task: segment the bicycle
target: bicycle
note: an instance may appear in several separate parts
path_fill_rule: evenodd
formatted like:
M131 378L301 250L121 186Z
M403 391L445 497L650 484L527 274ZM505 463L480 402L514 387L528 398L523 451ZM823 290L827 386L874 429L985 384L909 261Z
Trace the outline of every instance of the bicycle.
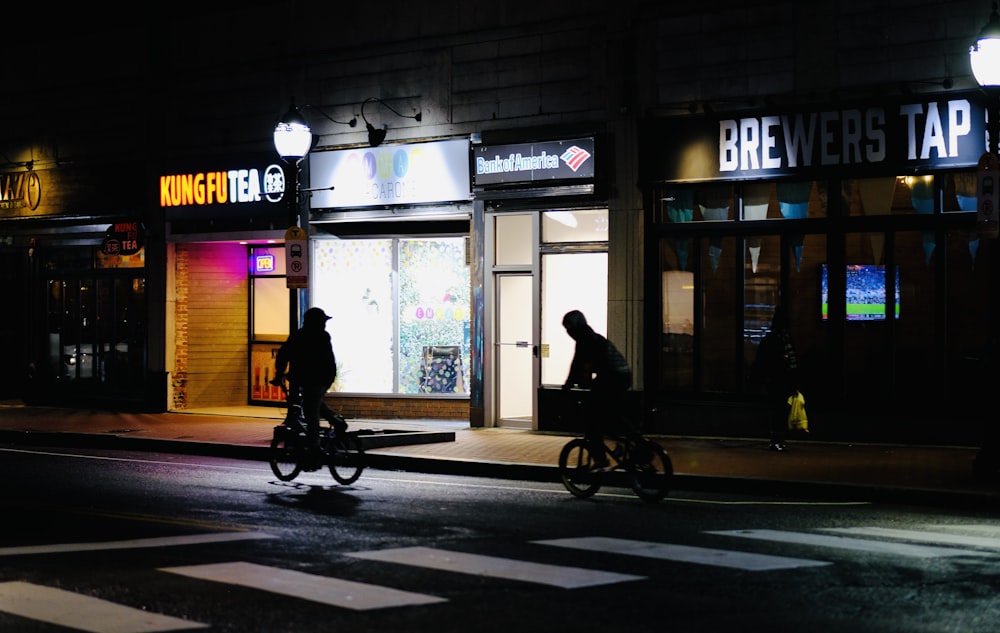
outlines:
M320 460L317 464L309 462L310 454L307 440L305 419L301 402L301 394L290 394L286 379L279 384L285 396L288 409L285 420L274 428L270 449L270 467L275 476L282 481L292 481L303 471L315 471L326 465L334 479L341 484L348 485L357 481L365 467L364 448L358 430L338 434L328 420L326 427L321 424L319 439Z
M631 488L640 499L650 502L660 501L668 494L673 472L672 461L663 446L637 433L630 435L605 432L604 451L604 460L595 459L590 443L584 438L573 438L561 450L558 463L558 468L562 483L570 493L579 498L588 498L597 493L603 485L617 473L624 473ZM594 468L597 462L606 462L610 466L602 469Z

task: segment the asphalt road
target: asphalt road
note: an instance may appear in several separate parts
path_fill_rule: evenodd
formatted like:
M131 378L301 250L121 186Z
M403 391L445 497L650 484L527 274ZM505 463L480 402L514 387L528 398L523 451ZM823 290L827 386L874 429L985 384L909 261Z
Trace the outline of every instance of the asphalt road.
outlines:
M633 630L922 632L991 630L1000 616L1000 520L992 511L949 511L855 501L820 502L772 495L677 492L658 504L642 503L627 489L608 489L589 500L574 499L557 483L370 470L353 486L338 486L326 471L304 474L292 482L278 482L263 462L178 454L22 447L0 449L0 497L7 523L0 552L0 631L64 631L45 619L68 612L66 627L99 632L204 629L215 631L477 631Z

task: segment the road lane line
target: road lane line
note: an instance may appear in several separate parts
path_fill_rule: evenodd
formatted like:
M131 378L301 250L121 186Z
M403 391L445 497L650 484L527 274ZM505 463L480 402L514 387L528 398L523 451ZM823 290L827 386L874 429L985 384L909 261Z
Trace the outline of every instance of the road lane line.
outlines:
M0 611L25 618L91 633L150 633L208 628L211 625L158 614L63 590L17 581L0 583Z
M582 537L534 541L534 543L592 551L714 566L733 568L751 571L765 571L795 568L825 566L832 563L823 561L690 546L603 537Z
M971 554L981 555L981 552L940 547L932 547L902 543L849 538L839 536L772 530L734 530L730 531L712 531L706 533L778 542L785 544L791 543L804 545L888 554L921 558L947 557Z
M245 562L231 562L214 564L161 568L160 571L181 575L193 578L257 589L329 605L355 610L369 610L394 607L432 604L448 601L437 596L408 592L387 587L356 582Z
M237 532L233 533L223 533L136 539L102 542L56 544L0 548L0 556L11 556L109 550L132 549L206 544L246 540L255 540L277 538L273 535L257 532Z
M917 530L909 530L875 527L850 527L848 528L826 528L825 531L866 536L880 537L920 542L996 549L1000 549L1000 538L967 535ZM980 555L984 552L971 552Z
M395 563L439 570L542 584L565 588L576 588L602 585L643 579L644 577L573 567L549 565L511 559L448 551L424 547L408 547L391 549L348 553L348 556L370 560Z

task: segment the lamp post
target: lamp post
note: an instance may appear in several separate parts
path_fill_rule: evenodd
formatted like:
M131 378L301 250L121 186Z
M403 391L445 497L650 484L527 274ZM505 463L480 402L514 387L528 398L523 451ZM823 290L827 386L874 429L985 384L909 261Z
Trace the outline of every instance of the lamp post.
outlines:
M978 84L982 87L987 97L987 132L989 143L986 151L980 159L977 168L977 229L980 237L994 238L998 237L998 206L1000 206L1000 164L997 157L1000 152L1000 16L995 1L987 23L982 29L969 51L971 68Z
M299 175L301 162L311 149L312 139L312 132L296 105L292 103L288 111L276 124L273 135L275 149L286 165L286 182L285 193L288 197L289 211L289 228L285 233L286 251L286 277L290 295L289 299L290 333L298 329L300 296L299 290L307 288L308 228L308 212L302 208L300 195L301 191Z

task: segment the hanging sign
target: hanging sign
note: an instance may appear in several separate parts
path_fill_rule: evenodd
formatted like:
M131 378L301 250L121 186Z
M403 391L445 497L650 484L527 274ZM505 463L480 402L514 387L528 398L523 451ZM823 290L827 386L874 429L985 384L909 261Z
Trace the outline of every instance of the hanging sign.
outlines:
M998 195L998 186L1000 186L1000 166L996 155L989 152L982 154L977 166L977 233L982 238L996 238L1000 232L1000 224L998 224L998 208L1000 201L1000 195Z
M141 222L135 221L113 223L108 229L101 245L101 252L105 255L111 256L116 255L133 255L139 252L144 246L144 228Z
M307 288L309 268L308 259L308 235L305 230L297 226L292 226L285 232L286 266L286 288Z

